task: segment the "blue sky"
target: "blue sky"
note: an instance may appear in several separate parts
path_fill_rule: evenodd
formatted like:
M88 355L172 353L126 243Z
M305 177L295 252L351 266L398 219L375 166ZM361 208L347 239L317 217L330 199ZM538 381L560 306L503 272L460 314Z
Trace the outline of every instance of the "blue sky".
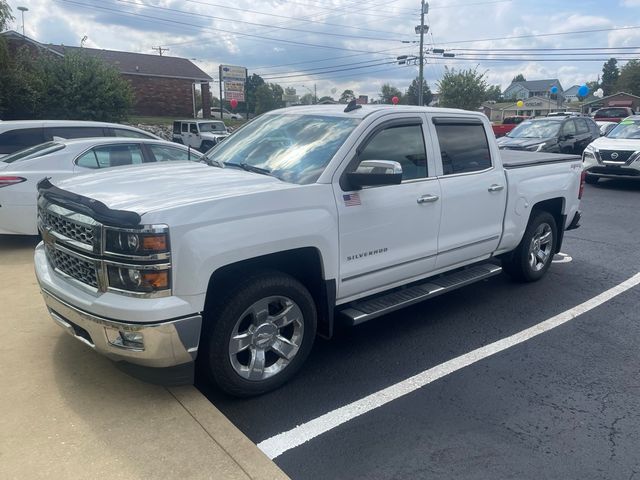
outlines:
M392 64L397 55L417 54L418 46L401 42L417 40L413 27L419 23L419 0L267 0L258 2L245 0L8 0L15 13L18 5L29 7L25 17L25 34L43 43L79 45L82 37L88 36L85 46L153 54L152 47L161 45L171 50L165 54L189 58L215 78L219 63L242 65L284 87L294 86L301 95L316 85L319 95L338 95L346 88L376 97L383 83L390 83L404 91L417 73L417 67ZM640 0L432 0L427 18L430 29L425 46L445 48L457 54L455 59L430 59L424 72L433 91L445 67L474 68L486 73L488 82L506 88L515 74L523 73L527 79L559 78L564 88L596 79L610 50L591 55L554 55L559 61L539 61L555 57L531 51L526 55L504 49L523 48L618 48L624 58L640 57L640 48L622 50L621 47L640 47L640 27L640 14ZM547 35L595 29L607 31L565 35ZM16 15L15 30L21 29L20 17ZM323 74L323 69L340 70Z

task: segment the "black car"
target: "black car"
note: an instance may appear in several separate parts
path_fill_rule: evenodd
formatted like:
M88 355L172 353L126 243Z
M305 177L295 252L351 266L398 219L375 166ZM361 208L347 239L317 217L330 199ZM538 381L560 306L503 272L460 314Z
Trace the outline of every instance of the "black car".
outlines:
M544 117L526 120L519 125L505 136L497 139L498 144L500 149L524 150L529 151L565 153L580 155L588 144L600 137L599 129L595 122L589 117Z

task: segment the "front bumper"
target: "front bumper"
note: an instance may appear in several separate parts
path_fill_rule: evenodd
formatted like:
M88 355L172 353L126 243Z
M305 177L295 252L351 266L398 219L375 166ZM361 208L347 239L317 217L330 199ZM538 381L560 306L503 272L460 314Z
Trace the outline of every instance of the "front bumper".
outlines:
M640 179L640 168L634 164L633 166L623 165L596 165L588 167L585 170L588 175L604 178L617 178Z
M198 349L202 319L200 315L168 320L166 322L146 324L121 322L101 317L79 309L58 298L43 288L42 293L48 310L54 321L73 337L100 353L117 362L122 362L119 366L129 373L144 380L169 385L193 383L193 366ZM121 334L134 333L143 335L141 345L129 346L123 345Z

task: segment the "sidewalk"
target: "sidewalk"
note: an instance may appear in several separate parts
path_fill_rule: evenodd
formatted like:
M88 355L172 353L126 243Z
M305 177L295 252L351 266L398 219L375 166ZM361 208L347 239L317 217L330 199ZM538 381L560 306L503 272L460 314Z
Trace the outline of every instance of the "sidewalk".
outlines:
M0 346L0 478L7 479L221 479L287 479L285 474L193 387L163 388L138 381L121 372L111 363L65 333L50 319L40 295L33 271L32 252L36 241L24 238L0 238L0 324L3 340Z

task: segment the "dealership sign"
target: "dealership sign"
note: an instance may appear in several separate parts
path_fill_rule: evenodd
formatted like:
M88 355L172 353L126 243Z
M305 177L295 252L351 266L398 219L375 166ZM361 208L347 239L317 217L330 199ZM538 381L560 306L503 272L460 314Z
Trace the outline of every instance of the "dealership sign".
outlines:
M220 79L223 83L224 93L224 100L230 100L234 99L240 102L245 102L245 83L247 75L247 71L246 67L226 65L220 65Z

